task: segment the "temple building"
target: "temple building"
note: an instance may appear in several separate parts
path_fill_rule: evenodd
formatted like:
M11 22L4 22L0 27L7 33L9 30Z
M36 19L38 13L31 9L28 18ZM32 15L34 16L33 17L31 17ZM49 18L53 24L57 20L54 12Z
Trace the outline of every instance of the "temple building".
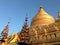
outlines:
M0 44L3 45L18 45L18 43L21 44L21 43L25 43L29 45L60 45L60 12L58 12L58 18L56 19L51 15L46 12L43 8L44 7L40 7L39 11L38 12L32 19L30 26L28 26L28 17L25 18L25 21L23 26L21 30L21 31L16 34L15 35L13 31L12 33L9 37L8 35L9 27L9 22L7 25L1 33L2 37L0 40Z

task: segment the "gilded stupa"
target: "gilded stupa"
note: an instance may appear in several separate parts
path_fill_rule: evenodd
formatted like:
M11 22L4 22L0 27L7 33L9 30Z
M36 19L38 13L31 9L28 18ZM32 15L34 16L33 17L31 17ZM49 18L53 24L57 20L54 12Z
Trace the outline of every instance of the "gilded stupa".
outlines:
M31 45L60 45L60 12L58 12L58 18L56 19L54 19L54 17L48 13L42 8L44 7L40 7L40 8L38 12L32 19L30 26L28 26L28 17L25 18L25 21L23 26L21 30L22 31L20 31L16 34L15 35L13 31L12 33L9 37L8 35L9 27L9 22L7 25L3 30L1 33L2 37L1 39L0 37L0 45L26 45L24 44Z
M52 17L54 16L52 16L46 12L44 11L43 7L40 7L40 9L36 15L32 20L29 32L30 36L30 41L32 45L60 45L60 39L59 41L60 37L60 11L58 14L58 19L56 20Z
M40 26L44 25L48 25L55 22L55 19L50 15L46 12L45 11L42 6L41 8L40 6L40 9L34 18L32 19L31 26L36 26L40 25Z

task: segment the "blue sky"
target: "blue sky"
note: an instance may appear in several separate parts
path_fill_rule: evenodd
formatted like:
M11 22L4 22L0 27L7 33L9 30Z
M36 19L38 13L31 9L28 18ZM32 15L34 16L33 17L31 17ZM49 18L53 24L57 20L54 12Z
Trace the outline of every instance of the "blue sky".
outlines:
M0 34L1 32L7 24L9 20L10 19L11 19L9 27L9 34L11 34L14 29L15 34L20 31L24 23L25 17L26 17L26 13L28 13L29 23L30 26L30 23L33 17L35 16L39 9L41 5L42 5L46 12L47 12L51 15L55 17L53 18L57 18L58 14L58 11L60 11L60 0L0 0Z

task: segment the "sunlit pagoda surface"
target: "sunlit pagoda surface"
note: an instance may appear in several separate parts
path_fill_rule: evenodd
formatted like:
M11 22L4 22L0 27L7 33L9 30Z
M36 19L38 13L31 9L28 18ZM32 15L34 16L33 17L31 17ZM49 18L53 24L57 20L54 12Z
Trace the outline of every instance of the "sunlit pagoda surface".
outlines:
M16 34L15 35L13 31L12 33L9 37L8 34L9 22L7 25L4 30L3 30L1 34L2 34L2 38L0 40L0 45L20 45L18 44L22 45L26 45L24 44L29 45L60 45L60 12L58 12L58 18L56 19L51 15L46 12L45 11L42 6L41 8L40 6L40 8L37 14L35 14L37 15L33 17L29 28L28 23L28 17L26 16L24 24L21 30L22 31L20 31Z

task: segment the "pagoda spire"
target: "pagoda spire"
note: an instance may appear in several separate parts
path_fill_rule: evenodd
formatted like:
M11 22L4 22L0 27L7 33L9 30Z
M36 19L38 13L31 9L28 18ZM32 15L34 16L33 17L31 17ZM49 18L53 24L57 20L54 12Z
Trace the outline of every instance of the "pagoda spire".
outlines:
M29 44L29 33L28 22L28 16L26 15L25 21L22 29L20 34L21 38L20 36L21 40L20 38L21 42L23 42Z
M5 27L1 33L2 38L5 39L8 37L9 26L10 22L8 22L8 23Z
M28 27L28 16L26 15L25 19L24 26Z

